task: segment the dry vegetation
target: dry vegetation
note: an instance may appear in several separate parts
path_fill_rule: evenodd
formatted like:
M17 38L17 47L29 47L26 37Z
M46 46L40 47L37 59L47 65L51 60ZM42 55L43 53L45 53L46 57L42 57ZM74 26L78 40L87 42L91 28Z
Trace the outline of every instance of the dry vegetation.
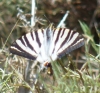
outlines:
M16 17L18 13L17 7L18 7L24 11L23 15L25 15L27 20L30 21L31 15L30 16L31 10L31 0L1 0L0 3L0 93L29 93L29 91L31 91L30 93L100 93L100 40L100 8L100 1L98 0L91 0L91 2L88 0L36 0L36 8L35 21L35 25L33 29L43 28L47 27L50 23L54 23L54 26L57 27L57 26L62 19L67 10L71 11L70 12L65 22L64 26L68 28L73 29L77 31L82 34L85 38L85 45L79 49L78 49L71 53L71 55L67 55L61 59L56 61L57 62L52 62L53 75L49 75L47 71L49 70L47 69L42 70L44 71L39 70L41 69L40 65L35 62L26 59L9 53L9 48L11 44L11 43L24 34L30 31L31 26L27 24L24 20L20 20Z

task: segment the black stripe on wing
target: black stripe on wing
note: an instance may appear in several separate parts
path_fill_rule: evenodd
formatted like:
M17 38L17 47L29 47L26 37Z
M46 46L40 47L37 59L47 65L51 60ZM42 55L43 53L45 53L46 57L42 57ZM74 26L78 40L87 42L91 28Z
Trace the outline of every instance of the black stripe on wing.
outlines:
M37 43L38 41L39 47L41 47L41 45L38 34L38 31L34 31L35 33Z
M24 41L23 38L24 37L20 38L21 41L24 46L26 46Z
M54 44L56 44L56 41L57 43L60 37L60 34L62 29L60 28L57 34L57 37Z
M63 31L61 37L62 39L62 35L63 36L66 29L67 28L63 28Z
M29 59L34 60L38 57L32 55L24 50L15 42L16 43L13 43L9 50L10 50L10 52L17 55L22 56Z
M30 34L33 40L34 40L34 37L32 31Z

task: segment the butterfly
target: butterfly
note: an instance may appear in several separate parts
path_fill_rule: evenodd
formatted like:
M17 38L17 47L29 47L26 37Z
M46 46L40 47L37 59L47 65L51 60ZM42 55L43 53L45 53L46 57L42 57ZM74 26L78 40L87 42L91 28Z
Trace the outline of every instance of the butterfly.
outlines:
M65 28L54 28L53 25L48 26L47 28L43 29L39 29L31 32L24 35L18 39L12 44L10 48L10 52L17 55L22 56L29 59L38 61L40 63L44 65L45 66L46 66L51 62L57 60L57 59L62 57L66 54L68 54L72 51L84 45L84 40L83 36L78 33L78 32Z

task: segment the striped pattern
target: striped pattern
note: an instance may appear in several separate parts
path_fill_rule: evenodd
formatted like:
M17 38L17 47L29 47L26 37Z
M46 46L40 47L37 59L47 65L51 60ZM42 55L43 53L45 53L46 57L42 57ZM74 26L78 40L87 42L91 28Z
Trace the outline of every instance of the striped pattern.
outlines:
M50 62L56 60L58 58L60 58L66 54L67 54L72 51L84 45L84 38L80 35L78 34L80 33L64 28L54 28L51 26L47 27L49 28L43 29L39 29L36 31L35 31L28 33L15 41L10 48L10 52L14 54L16 54L20 56L22 56L29 59L36 60L41 63L44 64L46 63L44 62Z

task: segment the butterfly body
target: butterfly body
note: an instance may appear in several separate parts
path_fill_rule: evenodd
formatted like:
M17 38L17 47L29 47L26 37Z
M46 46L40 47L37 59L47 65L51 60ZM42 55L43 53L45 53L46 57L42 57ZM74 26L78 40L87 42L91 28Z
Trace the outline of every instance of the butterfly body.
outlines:
M50 62L49 63L56 60L58 58L60 58L66 54L67 54L72 51L84 45L84 38L80 35L78 34L80 33L64 28L54 28L51 26L50 26L45 29L39 29L35 31L30 32L18 39L11 45L10 50L11 53L16 54L20 56L22 56L29 59L36 60L42 64L45 64L46 62Z

